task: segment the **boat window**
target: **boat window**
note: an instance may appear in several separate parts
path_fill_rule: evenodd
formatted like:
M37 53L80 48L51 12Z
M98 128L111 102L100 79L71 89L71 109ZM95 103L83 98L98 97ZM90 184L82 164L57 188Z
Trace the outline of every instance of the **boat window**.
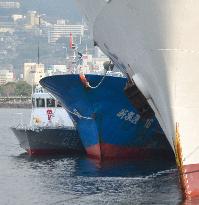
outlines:
M32 106L35 107L35 98L32 98Z
M58 101L57 102L57 107L62 107L61 103Z
M45 107L45 99L41 98L38 98L36 99L37 107Z
M47 99L47 107L55 107L55 100L51 98Z

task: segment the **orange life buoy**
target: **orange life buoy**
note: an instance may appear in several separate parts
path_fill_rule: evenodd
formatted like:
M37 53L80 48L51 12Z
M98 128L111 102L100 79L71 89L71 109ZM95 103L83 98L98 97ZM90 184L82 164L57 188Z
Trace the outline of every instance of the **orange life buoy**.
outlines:
M87 80L84 74L80 74L79 76L82 83L86 88L90 88L89 82Z

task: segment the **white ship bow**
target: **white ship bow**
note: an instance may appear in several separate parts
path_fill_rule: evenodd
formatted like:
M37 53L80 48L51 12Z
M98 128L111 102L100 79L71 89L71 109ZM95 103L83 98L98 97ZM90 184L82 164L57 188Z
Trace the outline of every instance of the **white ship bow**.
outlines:
M110 1L98 0L77 0L90 23L93 31L93 36L95 41L98 45L122 70L127 72L131 77L136 79L138 83L137 85L147 98L149 103L155 112L158 119L171 145L176 153L177 161L180 161L179 166L183 188L186 197L190 197L199 195L199 122L198 118L199 116L199 0L193 0L189 1L185 0L167 0L163 1L157 0L114 0Z

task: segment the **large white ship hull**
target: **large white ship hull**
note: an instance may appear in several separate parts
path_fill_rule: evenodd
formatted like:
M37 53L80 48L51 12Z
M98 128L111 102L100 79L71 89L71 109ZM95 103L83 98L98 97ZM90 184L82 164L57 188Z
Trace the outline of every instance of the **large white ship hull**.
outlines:
M199 195L199 123L198 119L199 115L199 82L198 78L199 74L199 0L194 0L190 1L184 0L167 0L163 1L157 0L114 0L110 1L98 0L77 0L92 28L93 37L98 46L122 69L126 71L133 79L144 95L155 112L158 119L168 139L176 154L179 167L182 185L186 197L190 197Z

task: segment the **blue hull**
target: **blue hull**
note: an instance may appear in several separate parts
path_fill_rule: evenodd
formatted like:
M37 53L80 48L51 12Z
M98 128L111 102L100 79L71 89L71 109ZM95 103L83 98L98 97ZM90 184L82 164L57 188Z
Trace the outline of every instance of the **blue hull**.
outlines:
M127 78L107 76L101 85L96 89L85 88L80 80L79 75L72 74L72 75L49 76L40 81L41 85L54 95L66 108L72 112L76 112L79 116L69 113L76 123L78 131L84 146L90 156L102 159L103 158L137 158L149 156L159 153L172 155L172 151L154 115L148 119L142 119L136 109L132 105L125 95L123 90L127 82ZM97 85L103 77L99 75L87 75L86 77L91 85Z

